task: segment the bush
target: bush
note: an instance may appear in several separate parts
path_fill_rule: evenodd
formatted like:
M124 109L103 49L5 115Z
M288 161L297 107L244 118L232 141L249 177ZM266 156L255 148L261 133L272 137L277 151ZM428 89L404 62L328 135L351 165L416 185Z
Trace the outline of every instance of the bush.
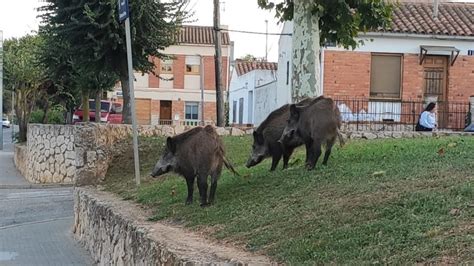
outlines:
M59 105L52 106L48 113L48 124L65 124L65 120L64 115L65 110L63 106ZM30 121L28 122L33 123L43 123L44 110L36 110L31 113Z

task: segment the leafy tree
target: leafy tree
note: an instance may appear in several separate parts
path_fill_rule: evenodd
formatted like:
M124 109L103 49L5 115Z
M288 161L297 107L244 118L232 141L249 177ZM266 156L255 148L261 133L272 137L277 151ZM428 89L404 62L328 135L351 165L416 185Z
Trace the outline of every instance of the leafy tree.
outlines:
M282 0L278 1L264 0L257 0L260 7L267 9L275 9L276 17L283 21L293 20L294 26L292 35L293 39L292 82L292 100L297 101L308 96L316 96L321 94L321 89L319 85L320 75L319 55L321 45L328 42L334 42L346 48L356 48L358 43L355 39L359 32L364 32L382 27L389 26L393 5L383 0L316 0L312 1L302 0Z
M124 27L118 20L117 0L46 0L46 5L41 8L43 20L53 33L62 37L76 54L85 56L86 60L80 60L76 63L86 65L91 68L105 72L114 72L119 78L121 82L124 100L123 123L131 123L131 102L128 77ZM161 58L165 56L161 51L168 46L175 43L177 32L182 22L186 17L185 6L189 0L172 0L168 1L144 0L130 0L133 65L134 69L143 73L154 71L154 65L148 58L157 57ZM94 60L90 62L89 55L93 56Z
M19 126L19 139L21 142L26 141L27 135L27 125L36 101L42 92L39 87L44 79L44 74L38 60L38 51L41 46L42 40L39 36L28 35L18 39L12 39L4 41L4 80L6 89L15 91L15 111Z
M255 55L250 54L246 54L246 55L239 58L239 60L248 62L257 61L257 57L253 56Z

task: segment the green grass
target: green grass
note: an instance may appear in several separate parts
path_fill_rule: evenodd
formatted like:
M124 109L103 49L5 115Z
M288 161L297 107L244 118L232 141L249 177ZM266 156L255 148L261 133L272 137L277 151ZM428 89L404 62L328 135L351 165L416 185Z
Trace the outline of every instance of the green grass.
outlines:
M243 177L237 177L224 170L217 188L217 202L214 206L203 209L199 207L196 192L194 205L185 207L186 186L183 178L171 174L160 180L151 180L147 176L162 151L164 138L141 138L141 152L143 184L138 190L134 189L132 152L126 152L115 159L106 179L106 189L153 208L155 215L149 219L182 224L194 230L202 231L216 238L230 241L251 251L267 254L276 260L293 264L335 263L340 264L409 264L450 259L460 262L474 262L474 137L456 137L395 140L351 141L342 148L336 147L326 168L318 163L316 170L309 172L303 169L304 150L300 149L290 163L291 169L269 172L270 159L249 170L244 167L251 145L251 137L224 137L228 156Z

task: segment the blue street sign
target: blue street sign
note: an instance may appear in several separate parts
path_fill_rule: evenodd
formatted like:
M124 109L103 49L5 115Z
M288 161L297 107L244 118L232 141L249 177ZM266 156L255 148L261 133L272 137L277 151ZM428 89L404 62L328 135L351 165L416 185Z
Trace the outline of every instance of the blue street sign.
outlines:
M118 5L119 17L119 21L122 22L128 18L129 16L129 7L128 0L118 0Z

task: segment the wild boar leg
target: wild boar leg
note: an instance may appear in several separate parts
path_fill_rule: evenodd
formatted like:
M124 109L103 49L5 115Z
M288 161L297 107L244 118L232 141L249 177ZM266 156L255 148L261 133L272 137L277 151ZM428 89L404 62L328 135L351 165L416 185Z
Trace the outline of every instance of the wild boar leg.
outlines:
M313 170L321 154L321 141L318 139L316 139L306 145L308 157L307 159L307 163L306 165L308 170Z
M281 153L277 153L272 155L272 163L270 171L274 171L276 168L281 158Z
M207 198L207 191L208 187L207 180L207 176L202 174L200 174L197 178L199 194L200 194L200 206L203 207L207 206L208 205Z
M284 148L283 155L283 169L286 169L288 166L289 159L292 154L294 150L294 148Z
M210 204L214 203L215 199L215 194L217 186L217 182L219 177L221 173L221 170L220 170L218 171L217 171L211 175L211 184L209 198L209 204Z
M322 165L327 165L327 162L330 156L332 148L336 140L336 137L332 137L334 138L328 139L326 145L326 149Z
M185 204L188 205L192 204L193 200L193 195L194 181L195 177L193 176L191 177L187 176L189 177L185 177L187 185L188 193L187 198Z

